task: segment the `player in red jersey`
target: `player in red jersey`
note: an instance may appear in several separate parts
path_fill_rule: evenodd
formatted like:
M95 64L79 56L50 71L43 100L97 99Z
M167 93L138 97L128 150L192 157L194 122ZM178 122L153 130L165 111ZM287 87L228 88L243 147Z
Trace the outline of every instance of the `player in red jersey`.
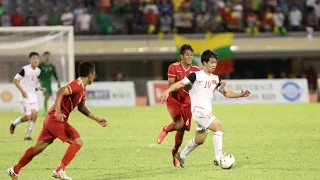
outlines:
M67 122L69 115L73 109L77 106L79 111L86 116L95 121L104 127L108 125L105 119L97 117L88 110L85 104L86 96L86 86L91 84L95 77L95 65L91 62L81 62L78 68L80 77L59 90L56 95L56 99L54 104L49 111L44 121L43 126L37 141L36 144L29 148L15 165L7 170L9 175L13 180L17 180L20 169L27 165L32 159L40 153L58 137L63 142L67 142L70 144L58 167L53 172L52 177L63 180L71 180L71 178L67 176L64 170L66 166L70 163L83 144L83 141L78 132Z
M167 101L167 108L170 115L173 121L173 122L166 126L161 129L157 139L157 143L161 144L164 139L168 133L168 132L177 131L175 137L175 144L171 151L173 159L173 165L178 168L179 162L175 157L176 154L183 141L184 131L189 131L191 126L191 119L192 115L191 110L191 104L189 95L188 91L190 90L187 88L182 90L171 93ZM168 80L169 86L181 80L185 77L189 75L190 73L195 72L201 70L197 67L192 65L193 56L194 52L190 45L185 44L181 46L180 51L182 61L171 64L168 69Z

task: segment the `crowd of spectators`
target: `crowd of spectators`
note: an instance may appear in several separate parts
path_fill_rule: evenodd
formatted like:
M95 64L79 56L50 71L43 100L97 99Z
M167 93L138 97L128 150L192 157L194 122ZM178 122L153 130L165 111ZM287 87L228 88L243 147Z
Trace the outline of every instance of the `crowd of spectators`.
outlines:
M288 31L305 31L308 27L315 31L319 31L320 11L320 0L75 0L71 1L65 0L53 0L53 2L65 3L64 6L58 6L50 8L43 8L42 4L48 2L43 0L24 0L27 1L33 1L29 8L22 9L19 5L20 0L8 0L7 4L15 2L17 7L10 10L1 5L4 0L0 0L0 25L3 26L41 26L64 25L74 25L76 34L142 34L171 33L176 32L181 34L186 33L225 32L245 32L248 34L258 34L261 32L271 32L278 34L286 35ZM35 2L40 5L34 6Z

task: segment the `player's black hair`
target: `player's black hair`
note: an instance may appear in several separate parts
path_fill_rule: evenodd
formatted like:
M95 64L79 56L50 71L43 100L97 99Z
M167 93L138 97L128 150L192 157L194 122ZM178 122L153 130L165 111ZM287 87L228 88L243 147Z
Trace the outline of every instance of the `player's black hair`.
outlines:
M30 52L29 57L30 58L33 56L39 56L39 53L35 52Z
M203 65L205 63L203 62L207 62L212 58L216 58L214 59L218 60L218 56L217 53L212 51L208 49L209 50L205 50L202 54L201 57L201 61Z
M181 46L180 49L180 54L182 55L188 50L192 51L193 52L194 52L193 47L192 49L191 45L187 44L185 44Z
M42 54L45 55L50 55L50 52L48 51L46 51Z
M88 62L88 61L86 62L81 62L78 67L78 72L80 77L88 77L89 74L95 72L95 64L92 62Z

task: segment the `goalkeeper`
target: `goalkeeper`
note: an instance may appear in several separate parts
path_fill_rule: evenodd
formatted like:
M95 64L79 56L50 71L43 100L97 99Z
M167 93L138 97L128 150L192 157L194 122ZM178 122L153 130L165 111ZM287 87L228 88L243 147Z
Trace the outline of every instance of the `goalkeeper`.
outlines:
M50 57L50 52L47 51L43 53L43 60L39 65L40 70L41 70L40 78L40 83L42 87L46 89L46 90L44 93L44 100L43 115L45 116L48 110L48 101L50 97L51 95L52 97L52 90L51 85L52 81L52 77L53 75L58 84L58 89L60 89L60 83L57 75L55 66L50 61L51 55Z

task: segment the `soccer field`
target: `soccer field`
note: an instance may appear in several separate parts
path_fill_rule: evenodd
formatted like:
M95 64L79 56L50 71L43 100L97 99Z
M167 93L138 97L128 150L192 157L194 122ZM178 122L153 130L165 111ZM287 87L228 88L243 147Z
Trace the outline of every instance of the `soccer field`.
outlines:
M91 110L99 116L106 117L109 123L109 127L103 128L96 123L77 112L73 112L69 121L80 133L84 140L84 146L78 153L76 157L66 170L67 174L75 180L139 179L151 180L156 179L162 180L181 179L202 179L233 180L238 179L242 180L265 179L272 180L283 179L287 180L296 179L318 179L320 171L318 164L320 153L320 104L313 104L309 105L270 105L214 106L214 114L225 126L223 151L233 153L236 159L236 166L230 170L224 170L213 165L214 154L212 140L213 133L211 131L205 143L190 154L187 158L185 168L173 168L170 149L174 142L174 133L169 134L161 145L156 144L156 138L161 127L167 124L171 121L165 107L110 108L98 109ZM2 117L0 122L1 134L0 141L1 147L0 180L10 179L6 173L6 169L16 163L18 159L33 142L23 140L26 130L27 123L18 126L14 135L9 134L9 121L18 116L18 112L5 112L0 112ZM20 180L43 180L52 179L51 174L60 161L68 145L57 140L20 172ZM35 140L41 128L44 119L40 116L32 136ZM195 123L192 121L192 130L186 133L182 147L182 149L189 139L194 136Z

